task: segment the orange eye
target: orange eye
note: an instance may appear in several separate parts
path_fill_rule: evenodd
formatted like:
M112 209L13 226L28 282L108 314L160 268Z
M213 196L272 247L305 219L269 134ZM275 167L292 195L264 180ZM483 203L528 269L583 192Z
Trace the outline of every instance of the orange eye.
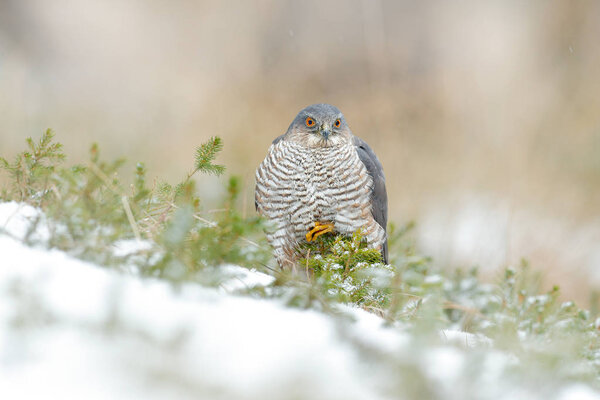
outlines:
M305 121L306 126L309 127L313 127L316 123L314 119L310 117L307 117Z
M334 124L335 127L338 128L341 126L341 120L339 119L337 119Z

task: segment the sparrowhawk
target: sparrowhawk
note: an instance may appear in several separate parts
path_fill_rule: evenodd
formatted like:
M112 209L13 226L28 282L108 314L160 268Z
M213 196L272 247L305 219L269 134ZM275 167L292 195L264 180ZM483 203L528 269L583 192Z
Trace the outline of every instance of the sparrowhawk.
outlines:
M286 133L276 138L272 143L265 158L256 171L255 205L257 212L273 222L273 229L267 232L267 238L281 267L294 267L298 254L295 248L303 241L311 241L327 231L348 235L360 229L369 247L380 250L384 263L388 262L386 229L387 221L387 195L382 165L367 143L352 134L343 115L337 107L327 104L315 104L302 109L292 122Z

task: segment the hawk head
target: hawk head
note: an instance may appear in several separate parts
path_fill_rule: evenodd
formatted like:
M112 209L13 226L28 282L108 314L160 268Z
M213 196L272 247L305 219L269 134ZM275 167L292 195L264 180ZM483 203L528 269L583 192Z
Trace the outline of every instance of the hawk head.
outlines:
M337 107L327 104L315 104L307 107L300 111L291 124L286 134L286 139L302 144L307 147L313 148L324 147L330 147L352 142L352 134L341 111Z

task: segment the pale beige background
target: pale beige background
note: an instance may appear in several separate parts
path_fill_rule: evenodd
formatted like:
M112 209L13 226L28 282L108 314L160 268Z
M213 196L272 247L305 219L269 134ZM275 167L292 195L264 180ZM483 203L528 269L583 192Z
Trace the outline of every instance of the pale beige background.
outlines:
M568 294L586 302L589 287L600 287L600 2L591 1L322 1L278 1L54 0L1 0L0 5L0 154L10 156L23 147L24 136L39 136L46 127L53 128L73 162L82 162L91 143L97 141L107 157L127 155L131 170L136 160L146 161L151 175L171 181L183 176L193 163L193 148L211 135L222 136L226 147L220 159L233 173L242 175L247 183L247 212L252 212L253 172L273 137L283 133L299 109L314 102L331 102L345 113L353 131L371 144L383 163L387 174L391 220L401 223L416 219L418 246L445 267L479 264L493 276L495 269L528 257L537 269L548 271L548 281L558 281ZM204 180L205 198L214 198L220 189L214 180Z

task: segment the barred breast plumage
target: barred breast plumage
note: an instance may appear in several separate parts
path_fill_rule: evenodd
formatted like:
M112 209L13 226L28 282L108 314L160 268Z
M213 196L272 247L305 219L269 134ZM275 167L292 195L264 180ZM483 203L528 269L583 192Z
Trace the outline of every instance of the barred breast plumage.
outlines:
M298 243L304 240L307 232L316 221L332 223L336 232L349 235L361 228L369 245L382 250L385 259L387 254L383 251L386 244L385 222L382 227L374 218L373 208L374 180L378 179L361 159L354 139L348 129L325 135L309 130L307 136L300 127L310 127L311 121L322 123L322 129L329 129L328 122L341 128L341 113L332 106L334 110L327 109L325 115L307 107L294 121L286 134L275 140L256 172L256 185L255 196L257 211L273 222L273 228L267 232L267 239L273 247L276 258L282 266L295 263L295 249ZM385 203L385 216L387 220L387 197ZM331 114L331 121L324 117ZM303 124L298 128L298 121Z

